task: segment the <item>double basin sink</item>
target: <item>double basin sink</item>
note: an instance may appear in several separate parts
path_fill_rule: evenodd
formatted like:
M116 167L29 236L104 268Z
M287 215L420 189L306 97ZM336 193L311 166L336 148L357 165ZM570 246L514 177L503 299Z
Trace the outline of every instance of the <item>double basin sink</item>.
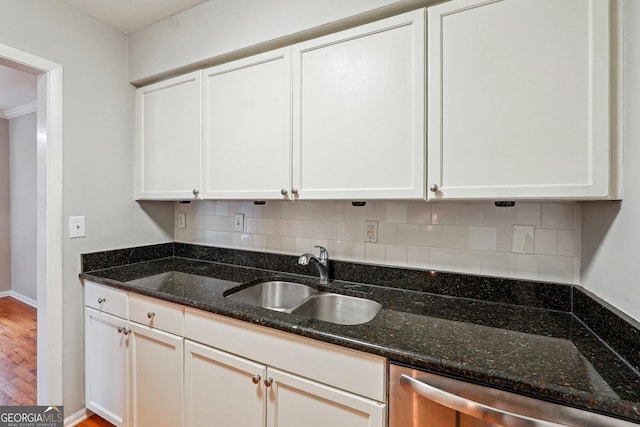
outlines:
M371 300L327 292L317 290L312 287L303 284L279 280L271 280L257 283L236 291L232 290L224 297L232 301L277 311L295 314L328 322L344 325L354 325L366 323L373 319L381 307L379 303Z

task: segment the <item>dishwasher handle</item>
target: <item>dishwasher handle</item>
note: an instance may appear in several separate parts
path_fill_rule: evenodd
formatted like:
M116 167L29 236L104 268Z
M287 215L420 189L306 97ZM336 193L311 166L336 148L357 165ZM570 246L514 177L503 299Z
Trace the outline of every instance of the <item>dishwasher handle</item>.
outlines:
M424 379L415 379L403 373L400 377L400 384L404 387L427 399L462 413L464 413L473 417L504 426L515 427L566 427L566 425L532 418L512 413L466 398L457 395L427 383Z

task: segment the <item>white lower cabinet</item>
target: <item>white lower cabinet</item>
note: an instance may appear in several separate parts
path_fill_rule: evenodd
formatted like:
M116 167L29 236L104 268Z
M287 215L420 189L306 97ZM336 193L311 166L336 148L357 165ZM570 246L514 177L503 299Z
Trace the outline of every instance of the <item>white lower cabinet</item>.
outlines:
M127 414L128 352L128 336L124 334L127 320L87 307L85 317L85 337L86 375L85 396L87 408L118 427L126 425Z
M182 427L300 427L385 427L387 422L387 362L384 358L210 313L120 291L89 282L85 284L86 305L85 329L86 387L86 407L118 427Z
M264 402L265 388L263 381L266 376L266 366L187 340L185 344L185 427L207 427L213 425L221 427L256 426L264 425L266 407Z
M132 322L129 326L131 330L130 345L130 397L131 426L140 427L174 426L178 427L182 425L183 415L183 354L184 338Z
M386 426L386 363L385 359L258 326L187 308L185 318L185 426L274 427L382 427ZM341 372L339 380L334 376Z
M267 374L267 380L271 385L268 391L267 400L267 427L297 427L301 425L308 427L380 427L385 426L385 405L332 387L275 369L269 368Z
M385 425L385 405L359 396L209 347L187 340L185 344L185 427L202 427L211 425L233 427L243 426L296 427L303 425L310 427L381 427Z

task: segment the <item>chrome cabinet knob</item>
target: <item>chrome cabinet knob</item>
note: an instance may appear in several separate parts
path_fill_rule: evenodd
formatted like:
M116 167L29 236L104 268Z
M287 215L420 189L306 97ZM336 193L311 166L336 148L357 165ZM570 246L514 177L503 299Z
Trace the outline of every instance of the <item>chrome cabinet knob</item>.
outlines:
M122 333L124 331L124 327L118 327L117 330L118 333Z
M300 191L296 188L292 188L292 194L297 195L299 192Z
M253 376L252 379L253 384L258 384L260 382L261 378L262 377L258 374L257 374Z
M150 311L150 312L147 313L147 317L150 319L151 319L155 316L155 312Z
M97 302L99 303L97 304L104 304L102 303L106 302L106 298L98 298Z
M192 192L194 196L194 197L198 197L199 191L195 189L193 189Z
M270 377L264 380L264 384L266 387L270 387L272 385L273 381L274 380Z
M432 184L430 187L430 191L433 192L438 192L439 188L437 184Z
M131 333L131 329L127 328L124 328L123 331L124 335L129 335Z
M286 196L288 193L287 189L283 188L282 188L280 192L282 196Z

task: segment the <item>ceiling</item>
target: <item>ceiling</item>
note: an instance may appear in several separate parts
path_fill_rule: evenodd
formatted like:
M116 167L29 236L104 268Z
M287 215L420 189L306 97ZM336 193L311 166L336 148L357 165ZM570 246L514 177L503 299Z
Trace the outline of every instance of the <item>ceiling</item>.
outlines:
M209 0L59 0L69 6L125 34L129 34L142 29L167 17L181 12ZM11 110L19 109L36 101L36 79L34 75L19 71L0 64L0 118L11 117Z
M125 34L129 34L140 30L169 16L174 15L208 0L91 0L59 0L71 7L104 23L111 27L116 29Z

